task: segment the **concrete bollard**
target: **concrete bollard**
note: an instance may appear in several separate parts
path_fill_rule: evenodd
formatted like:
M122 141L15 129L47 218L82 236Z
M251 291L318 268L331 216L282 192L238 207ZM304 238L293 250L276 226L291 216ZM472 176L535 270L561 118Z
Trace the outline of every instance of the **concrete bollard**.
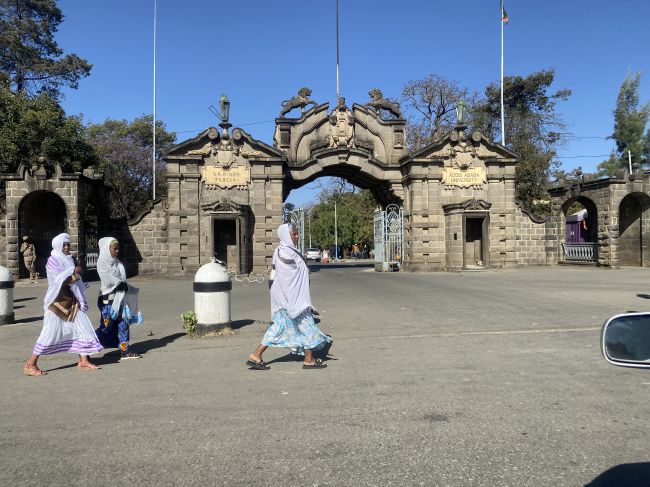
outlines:
M12 274L7 268L0 266L0 325L10 324L14 323L14 299L13 301L14 282Z
M225 266L212 262L200 267L195 275L193 286L195 305L195 312L197 317L196 334L200 335L219 330L229 325L231 321L231 295L232 283Z

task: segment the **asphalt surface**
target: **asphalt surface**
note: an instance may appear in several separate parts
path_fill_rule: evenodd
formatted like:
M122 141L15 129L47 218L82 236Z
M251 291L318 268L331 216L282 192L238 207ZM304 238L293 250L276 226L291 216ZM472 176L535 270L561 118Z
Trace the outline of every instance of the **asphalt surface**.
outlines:
M114 350L97 354L100 372L78 372L73 355L43 356L38 364L50 373L43 377L25 377L20 367L30 353L42 325L44 284L19 283L15 289L16 324L0 328L0 486L64 485L383 486L510 486L649 485L650 371L615 367L605 362L599 350L599 329L607 317L621 311L650 309L650 275L647 269L608 270L577 267L549 267L502 271L415 274L374 272L370 266L323 265L312 268L312 298L321 315L321 328L335 338L326 370L304 370L281 349L270 349L265 355L270 371L251 371L243 364L262 336L271 317L267 283L233 283L232 318L237 332L228 336L194 338L183 335L180 314L193 308L191 279L136 278L146 323L132 329L132 346L145 357L119 364ZM90 309L91 320L98 321L98 310ZM97 282L88 291L96 296Z

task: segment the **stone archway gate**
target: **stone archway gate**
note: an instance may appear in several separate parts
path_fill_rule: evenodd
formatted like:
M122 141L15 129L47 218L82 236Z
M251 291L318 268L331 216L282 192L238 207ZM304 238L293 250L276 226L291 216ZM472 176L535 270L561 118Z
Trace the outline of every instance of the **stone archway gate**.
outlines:
M229 131L230 123L220 124L221 130L212 127L175 147L166 154L168 191L167 230L168 261L167 272L173 274L191 273L214 255L216 238L230 238L233 246L231 269L241 273L266 271L270 268L273 250L277 243L276 230L283 220L283 203L290 191L324 175L342 177L359 187L370 189L383 207L395 203L402 209L404 218L402 268L409 271L462 269L468 267L512 267L534 263L546 263L543 230L517 207L514 197L516 155L478 133L466 134L464 126L458 126L445 137L413 154L406 149L406 124L397 104L384 99L378 90L372 90L370 103L348 106L342 97L331 111L328 103L319 104L309 99L310 90L301 90L298 96L285 103L276 124L273 147L257 140L240 128ZM300 110L295 118L287 116L291 109ZM215 233L215 228L230 228L229 232ZM523 238L519 228L526 225ZM526 241L529 233L534 243ZM226 221L238 221L236 226Z

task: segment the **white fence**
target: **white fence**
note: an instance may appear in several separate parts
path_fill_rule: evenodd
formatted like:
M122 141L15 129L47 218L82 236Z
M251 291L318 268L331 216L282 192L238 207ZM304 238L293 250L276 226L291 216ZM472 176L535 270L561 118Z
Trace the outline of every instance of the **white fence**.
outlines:
M564 251L564 259L568 262L596 262L596 243L590 243L564 243L562 244Z

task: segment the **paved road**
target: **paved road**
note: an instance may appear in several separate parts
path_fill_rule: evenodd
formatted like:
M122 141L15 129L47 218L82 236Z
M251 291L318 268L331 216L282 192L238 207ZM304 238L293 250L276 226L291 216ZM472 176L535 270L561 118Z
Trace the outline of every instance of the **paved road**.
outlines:
M117 363L114 353L100 354L101 372L78 372L70 355L43 357L39 363L51 373L42 379L23 376L20 370L40 330L45 286L20 283L15 290L17 325L0 327L0 485L131 485L320 486L479 486L646 485L650 474L649 371L611 367L599 355L599 329L605 318L620 311L650 309L650 273L634 268L620 270L562 267L501 271L417 274L377 274L367 266L313 266L312 299L321 312L322 328L335 338L328 369L307 372L294 362L283 360L284 350L270 350L265 358L274 361L270 372L249 371L243 361L260 340L269 317L268 284L235 283L232 294L236 333L230 336L195 339L183 335L179 315L193 306L190 280L137 278L147 322L133 330L134 348L145 354L142 360Z

